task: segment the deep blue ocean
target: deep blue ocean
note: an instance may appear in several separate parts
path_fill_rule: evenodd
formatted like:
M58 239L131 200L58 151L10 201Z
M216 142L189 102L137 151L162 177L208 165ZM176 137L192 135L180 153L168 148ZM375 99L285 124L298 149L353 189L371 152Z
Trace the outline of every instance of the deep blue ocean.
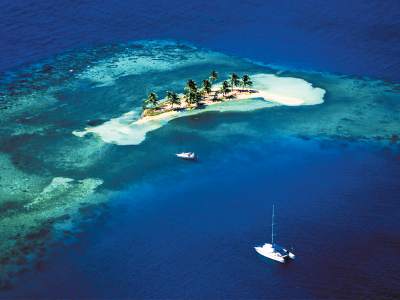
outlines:
M340 144L318 141L293 140L260 141L255 145L232 147L219 161L199 146L195 148L205 156L197 163L189 165L183 162L155 178L149 178L123 195L113 199L107 213L95 223L88 225L72 244L56 246L55 252L32 273L24 274L18 288L4 295L39 298L101 298L112 299L173 298L204 299L227 298L260 299L397 299L399 292L397 255L399 248L399 215L398 202L400 170L397 157L391 151L372 146ZM294 247L297 258L293 263L285 265L263 259L254 252L254 246L270 240L270 217L272 202L277 207L277 238L282 244Z
M123 190L113 194L97 218L84 224L70 241L56 243L36 267L20 274L12 285L0 293L0 298L49 299L61 298L110 299L215 299L219 298L264 299L398 299L400 295L400 206L400 151L398 141L386 142L328 138L324 136L308 137L275 134L247 136L239 132L220 139L214 114L198 118L183 118L152 133L142 148L113 148L107 162L86 172L103 172L110 190ZM380 79L396 83L400 82L400 4L398 0L374 1L257 1L162 1L158 0L116 1L63 1L1 0L0 5L0 72L12 71L72 49L90 48L100 45L145 39L176 40L289 70L311 70ZM261 259L252 248L270 240L270 220L272 203L276 206L278 239L284 246L293 246L297 257L291 264L282 265ZM170 155L183 140L200 154L199 162L177 161ZM130 165L124 171L121 155L131 158L132 152L150 162ZM221 120L233 128L242 121L243 115L228 114ZM256 123L269 114L257 111L249 118ZM196 126L210 131L208 140L194 132ZM161 159L152 157L163 147L169 150ZM76 99L69 95L62 95L67 99Z
M122 1L64 1L2 0L0 4L0 70L4 70L60 53L67 49L85 47L113 42L121 42L140 39L172 39L192 42L197 45L267 63L293 67L375 77L399 81L400 51L400 3L396 0L374 1L355 0L323 1L312 0L294 1L287 0L271 1L248 0L244 1L172 1L149 0Z

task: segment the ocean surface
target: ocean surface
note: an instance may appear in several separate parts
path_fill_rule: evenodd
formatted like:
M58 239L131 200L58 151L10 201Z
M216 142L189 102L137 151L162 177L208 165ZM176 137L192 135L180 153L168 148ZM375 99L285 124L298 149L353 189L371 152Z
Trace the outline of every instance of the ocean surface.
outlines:
M337 1L330 3L315 1L216 1L208 3L185 1L79 1L20 1L0 2L0 236L0 299L86 298L101 299L186 298L303 299L398 299L400 295L400 209L398 199L400 191L400 5L398 1ZM153 90L163 97L168 89L180 91L189 77L199 82L215 69L224 80L231 72L253 76L266 74L296 82L307 91L323 90L323 100L312 105L287 106L272 100L255 99L226 103L166 121L160 120L136 126L146 94ZM274 203L276 210L278 243L294 248L297 260L285 265L263 260L253 248L270 240L271 209ZM199 160L194 162L176 160L174 153L191 150L199 154ZM267 88L284 93L293 87L268 82Z
M23 64L36 61L72 48L90 47L94 45L142 39L170 39L187 41L222 52L261 61L267 63L299 68L370 76L399 81L400 49L400 4L398 0L373 1L355 0L347 1L343 0L326 2L311 0L296 1L282 0L276 1L252 0L238 1L222 0L206 2L198 1L162 1L158 0L112 1L98 1L90 0L74 2L58 0L50 1L19 0L10 1L4 0L0 2L0 70L15 68Z

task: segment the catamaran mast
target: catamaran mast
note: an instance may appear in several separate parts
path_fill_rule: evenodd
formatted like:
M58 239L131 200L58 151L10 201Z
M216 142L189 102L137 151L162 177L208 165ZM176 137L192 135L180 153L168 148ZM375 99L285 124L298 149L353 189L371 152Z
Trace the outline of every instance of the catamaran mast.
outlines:
M271 238L271 242L273 246L274 244L274 216L275 218L274 211L274 205L273 203L272 216L272 227Z

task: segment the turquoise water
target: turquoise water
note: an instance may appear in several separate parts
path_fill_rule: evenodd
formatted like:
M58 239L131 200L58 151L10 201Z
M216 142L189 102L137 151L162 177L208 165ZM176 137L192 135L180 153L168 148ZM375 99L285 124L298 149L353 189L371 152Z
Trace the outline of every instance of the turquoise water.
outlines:
M357 295L394 297L399 291L393 262L396 258L398 215L396 204L399 152L397 141L400 133L398 85L378 80L325 73L274 69L242 59L188 45L162 41L144 41L71 52L9 74L1 81L0 158L2 162L0 193L1 281L5 296L50 295L112 297L264 297L351 297ZM188 77L200 81L213 69L218 70L222 79L232 72L255 74L266 73L303 79L326 92L324 103L310 106L282 106L264 107L257 98L236 109L226 108L219 111L208 111L174 120L147 134L141 143L125 146L106 142L93 133L80 138L72 133L100 124L128 112L139 118L142 98L152 89L162 96L166 89L180 90ZM284 244L293 244L299 257L293 264L284 267L260 261L251 247L268 240L270 207L273 202L278 206L280 238ZM193 164L176 160L173 154L189 148L200 155L200 162Z

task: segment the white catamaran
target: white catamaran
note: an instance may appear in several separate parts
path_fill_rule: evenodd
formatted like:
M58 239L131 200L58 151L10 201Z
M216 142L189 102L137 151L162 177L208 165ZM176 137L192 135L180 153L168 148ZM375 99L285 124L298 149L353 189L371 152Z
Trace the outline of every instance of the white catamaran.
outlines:
M291 259L295 259L295 255L291 252L275 243L274 238L275 234L274 233L274 216L275 218L274 210L274 206L273 204L272 217L272 226L271 239L271 243L265 243L263 246L259 247L255 247L255 250L261 255L279 262L284 263Z

